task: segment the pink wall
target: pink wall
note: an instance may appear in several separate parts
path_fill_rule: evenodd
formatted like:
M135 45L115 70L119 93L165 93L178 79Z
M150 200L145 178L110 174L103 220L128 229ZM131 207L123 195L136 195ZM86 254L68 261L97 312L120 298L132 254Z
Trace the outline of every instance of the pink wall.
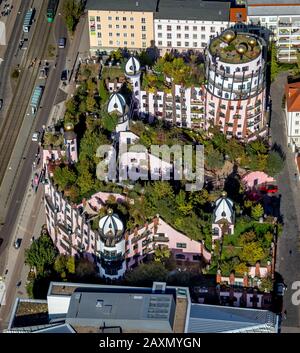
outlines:
M275 180L274 178L269 176L265 173L260 171L254 171L256 172L251 172L243 176L242 180L248 188L252 188L254 186L254 182L257 178L258 181L258 185L265 183L269 183L275 182Z

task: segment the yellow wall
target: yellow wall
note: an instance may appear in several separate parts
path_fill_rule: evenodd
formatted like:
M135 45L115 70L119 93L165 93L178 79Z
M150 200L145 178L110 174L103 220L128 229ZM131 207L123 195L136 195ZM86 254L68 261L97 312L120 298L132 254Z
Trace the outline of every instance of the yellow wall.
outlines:
M90 49L107 49L111 48L113 49L126 47L129 49L142 49L150 46L152 40L154 40L154 28L153 13L151 12L112 11L88 11L89 27ZM142 26L146 26L145 31L142 31ZM97 29L97 25L101 25L101 29ZM98 41L101 41L102 46L98 45ZM142 23L142 18L145 18L145 23ZM101 33L101 38L98 38L98 33ZM97 17L100 17L100 22L97 21ZM110 24L113 28L108 28ZM108 36L110 32L113 36ZM142 38L144 33L145 39ZM112 20L108 20L110 16ZM126 21L122 19L126 17ZM130 27L134 25L134 29ZM116 36L118 32L120 35ZM111 40L114 43L110 43Z

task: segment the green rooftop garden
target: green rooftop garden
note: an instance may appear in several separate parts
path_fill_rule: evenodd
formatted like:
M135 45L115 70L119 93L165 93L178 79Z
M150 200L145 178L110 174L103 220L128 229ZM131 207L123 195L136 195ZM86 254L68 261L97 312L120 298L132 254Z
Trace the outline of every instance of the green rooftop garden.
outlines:
M251 41L255 38L248 35L238 33L235 38L231 41L226 40L224 36L217 37L212 40L209 49L211 54L214 55L219 56L221 61L228 63L238 64L239 63L245 63L253 60L258 57L261 51L260 45L255 39L255 46L251 45ZM238 49L240 48L241 52L239 54Z

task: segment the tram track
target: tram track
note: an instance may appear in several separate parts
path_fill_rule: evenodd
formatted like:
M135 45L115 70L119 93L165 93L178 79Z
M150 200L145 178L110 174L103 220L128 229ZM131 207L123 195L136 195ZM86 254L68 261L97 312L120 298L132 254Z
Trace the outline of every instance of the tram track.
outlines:
M0 172L0 185L1 185L11 157L11 155L18 137L24 118L35 119L35 117L28 116L27 118L26 113L39 71L39 61L43 59L46 51L52 27L52 26L48 24L45 16L47 4L44 2L39 13L32 39L31 39L26 58L21 64L20 69L21 70L15 90L15 94L8 110L6 118L1 128L0 135L0 159L1 163ZM37 60L31 68L28 67L36 57Z

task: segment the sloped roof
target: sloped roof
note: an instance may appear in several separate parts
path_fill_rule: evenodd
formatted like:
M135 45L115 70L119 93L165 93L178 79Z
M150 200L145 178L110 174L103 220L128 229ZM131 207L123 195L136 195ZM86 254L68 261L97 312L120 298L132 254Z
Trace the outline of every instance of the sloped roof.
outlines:
M286 88L285 90L286 96L287 108L288 112L300 112L300 82L295 82L297 83L286 84Z
M233 201L226 197L223 196L216 201L216 205L213 216L213 223L217 223L221 220L222 220L226 219L228 223L233 223L234 219Z
M191 307L188 325L188 333L209 333L244 332L275 332L276 322L276 315L270 311L264 310L230 307L202 304L192 304Z

